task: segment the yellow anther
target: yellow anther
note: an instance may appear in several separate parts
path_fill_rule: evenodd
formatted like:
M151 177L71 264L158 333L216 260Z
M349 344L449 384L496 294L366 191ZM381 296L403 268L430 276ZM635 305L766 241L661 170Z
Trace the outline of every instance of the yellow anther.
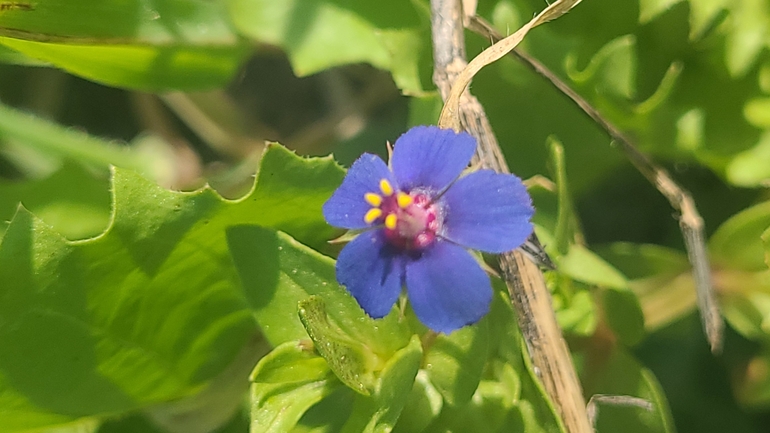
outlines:
M396 228L397 224L397 218L396 214L389 214L385 219L385 225L387 229L393 230Z
M409 195L405 193L401 192L399 192L397 198L398 207L405 208L408 206L413 202L413 198Z
M378 207L381 205L382 201L382 197L379 195L375 193L367 193L363 196L366 202L374 207Z
M382 179L379 185L382 192L385 196L388 196L392 195L394 191L390 183L386 179Z
M368 224L372 223L376 220L382 215L382 211L378 208L373 208L368 211L367 212L364 217L364 221Z

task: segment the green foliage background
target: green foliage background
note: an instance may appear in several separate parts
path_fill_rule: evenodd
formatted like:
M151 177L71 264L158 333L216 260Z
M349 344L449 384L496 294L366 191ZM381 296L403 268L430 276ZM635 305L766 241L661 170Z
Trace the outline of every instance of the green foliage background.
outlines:
M431 336L406 309L376 321L369 319L334 279L334 259L340 247L326 242L342 234L325 224L319 208L341 181L346 167L364 151L386 155L385 144L413 125L436 123L440 102L431 81L430 7L427 0L360 1L340 0L39 0L0 3L0 432L114 433L137 432L395 432L564 431L531 366L502 282L490 314L478 324L447 335ZM557 315L571 348L586 394L630 395L650 400L654 409L600 405L598 432L766 432L770 423L770 3L763 0L585 0L570 13L531 32L521 45L579 92L691 191L706 223L714 282L728 327L723 355L710 355L697 316L693 283L678 226L666 201L631 166L599 127L541 78L508 57L482 70L470 87L486 109L512 171L524 178L541 177L531 189L537 209L537 231L559 269L546 274ZM513 31L546 5L540 0L479 0L478 12L504 34ZM490 45L482 37L466 33L470 56Z

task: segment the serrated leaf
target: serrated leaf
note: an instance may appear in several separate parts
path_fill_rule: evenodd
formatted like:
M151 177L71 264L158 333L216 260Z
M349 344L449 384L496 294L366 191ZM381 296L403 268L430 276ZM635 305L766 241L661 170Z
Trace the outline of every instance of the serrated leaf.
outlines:
M709 240L709 252L715 265L736 269L752 271L765 269L765 251L763 247L761 236L770 226L770 202L764 202L744 210L730 218L719 227Z
M331 159L303 159L280 147L270 146L263 157L256 185L250 194L235 203L224 200L208 188L191 193L167 191L129 171L114 169L112 184L114 212L109 230L98 237L84 241L68 242L22 208L14 217L0 245L0 345L5 348L0 354L0 430L8 433L65 423L76 418L121 412L194 394L233 360L247 338L257 330L251 312L244 301L224 236L227 226L255 223L288 231L311 244L321 244L335 232L324 223L320 207L340 181L343 173ZM278 200L290 193L292 200Z
M100 234L105 230L109 222L110 202L107 177L100 178L84 170L81 166L69 163L65 165L52 175L44 179L19 182L0 181L0 221L9 221L20 203L68 239L82 239ZM0 239L6 228L0 227Z
M325 360L319 356L315 355L309 347L304 347L296 342L287 342L275 348L272 352L261 359L251 376L252 385L251 392L251 433L281 433L290 431L308 409L332 393L339 384L330 371Z
M149 90L176 89L192 90L218 87L226 83L248 53L248 48L231 29L224 8L220 3L185 0L147 4L139 0L107 0L94 3L84 0L51 0L32 4L27 8L9 8L0 15L0 43L30 57L42 60L81 76L110 85Z
M309 75L334 66L352 63L366 62L391 72L398 86L406 92L418 93L423 90L420 78L420 56L430 51L425 42L428 36L427 10L413 1L400 0L383 3L360 2L344 0L293 0L276 2L268 0L228 0L228 6L234 23L242 33L260 42L281 46L286 50L298 75Z
M422 347L418 336L414 335L407 346L396 352L388 361L381 373L374 393L370 396L357 395L353 406L351 416L341 430L342 433L365 433L388 432L393 429L412 389L422 356Z
M475 325L462 328L448 335L439 334L436 338L426 354L423 364L430 380L449 405L462 406L470 400L477 388L487 361L488 345L488 329L487 318Z

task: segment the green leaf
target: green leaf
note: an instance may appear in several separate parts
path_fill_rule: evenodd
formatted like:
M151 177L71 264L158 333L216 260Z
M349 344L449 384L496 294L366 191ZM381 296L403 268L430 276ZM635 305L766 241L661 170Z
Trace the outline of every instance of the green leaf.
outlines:
M604 309L604 316L610 326L619 338L626 344L632 345L637 343L644 335L644 316L638 298L630 289L626 277L597 255L584 247L579 245L571 245L568 255L559 258L559 271L578 281L589 284L596 285L603 289L601 293L601 298Z
M488 345L488 337L487 318L475 325L462 328L449 334L438 334L426 354L423 364L430 380L449 405L462 406L470 400L477 388L487 361Z
M249 195L235 202L226 201L209 189L188 193L167 191L129 171L115 169L112 178L113 212L109 229L98 237L82 241L67 241L22 208L14 217L0 245L0 345L5 348L0 355L0 430L9 433L70 422L76 418L122 412L194 394L231 363L256 327L241 290L226 241L225 228L240 224L258 224L287 231L309 243L321 245L335 233L322 219L321 206L342 178L342 172L331 159L303 159L274 144L264 154L255 187ZM296 302L291 308L296 318ZM278 200L290 194L291 200Z
M674 5L683 0L639 0L639 20L642 24L652 20L658 15L664 12Z
M673 433L675 429L668 404L661 388L651 371L644 367L635 359L620 347L615 347L606 359L588 365L581 375L586 378L583 383L585 394L590 395L629 396L643 399L652 404L652 411L634 406L622 405L598 404L597 425L597 433L608 433L621 431L631 433Z
M560 272L578 281L589 284L616 289L624 289L628 287L628 283L625 277L618 271L609 264L604 261L597 255L581 245L574 244L570 246L569 251L566 255L558 259L558 268Z
M114 142L103 140L73 129L67 128L25 112L0 104L0 138L4 141L35 150L45 154L69 159L105 170L112 165L137 171L155 179L159 178L162 172L169 168L162 161L158 161L157 155L143 154Z
M421 369L417 374L412 390L407 399L401 414L393 430L393 433L418 433L423 432L426 428L439 414L443 406L443 397L433 385L428 377L427 373Z
M740 403L746 407L759 410L767 405L770 401L770 375L767 373L770 368L770 351L767 346L764 346L759 353L753 356L746 362L739 366L733 376L733 383L736 397Z
M579 228L567 182L566 166L563 146L555 137L549 136L547 142L550 152L550 162L552 166L551 171L553 174L557 186L558 208L556 225L554 229L554 233L555 247L560 254L566 254L571 244L575 242L576 238L579 234Z
M89 433L102 432L101 426L100 426L98 421L94 419L85 419L72 424L49 429L47 429L40 433ZM147 430L146 433L153 433L152 430Z
M735 76L742 76L755 62L767 41L767 35L770 30L770 8L763 0L743 0L739 2L731 2L730 8L732 24L731 31L727 34L726 47L726 63L730 72Z
M311 407L333 392L340 384L331 373L324 359L314 354L311 349L295 342L287 342L275 348L272 352L261 359L251 376L252 385L251 392L251 433L271 432L278 433L291 431L306 411Z
M358 395L354 403L351 416L342 429L341 433L360 433L389 432L394 427L412 389L422 356L422 347L418 336L414 335L407 346L395 353L388 361L381 373L374 393L370 396Z
M608 321L615 322L614 327L625 343L631 345L636 343L641 334L635 326L640 317L628 311L627 307L637 303L641 305L646 328L652 331L695 309L695 286L690 269L688 258L684 252L653 244L634 244L621 242L598 248L596 253L632 280L629 284L635 295L633 301L627 294L620 292L610 294L610 291L603 293L602 300Z
M735 330L747 338L755 340L770 342L770 271L751 272L723 270L717 273L717 285L724 294L721 300L721 309L726 319Z
M28 57L16 51L0 45L0 63L13 64L17 65L32 66L48 66L48 63L44 62L34 59Z
M577 60L574 55L569 55L565 60L565 69L570 79L579 86L594 82L598 91L613 96L629 99L635 97L636 85L636 75L637 71L635 47L636 41L632 35L625 35L607 43L593 56L587 66L580 72L576 67Z
M138 0L107 0L95 3L84 0L51 0L32 4L32 8L12 8L0 14L0 43L27 56L45 61L78 75L110 85L148 90L179 89L188 90L212 88L224 85L236 70L248 52L248 48L230 26L222 3L184 0L146 4Z
M377 367L370 361L374 356L367 356L363 343L351 339L344 332L329 323L323 299L317 296L312 296L307 299L299 302L299 316L318 353L327 361L329 368L343 384L363 395L370 395L374 384L373 369Z
M125 417L118 419L114 419L108 420L101 424L96 432L99 433L140 433L167 433L159 427L153 424L147 417L138 414L131 416Z
M692 40L703 36L705 31L711 26L719 14L730 4L730 0L702 0L698 1L689 1L690 13L690 36Z
M738 186L749 187L756 187L764 185L770 181L770 132L766 131L760 138L754 147L739 153L735 155L726 168L726 174L730 182Z
M559 285L560 292L564 292L566 285L568 291L573 292L569 296L565 296L560 293L553 293L553 302L557 321L561 329L565 332L581 336L587 336L591 335L595 332L598 320L596 307L591 293L584 287L576 287L570 284L566 281L561 281Z
M346 0L290 0L277 2L268 0L228 0L229 11L236 27L244 34L260 42L280 46L286 50L298 75L305 76L336 66L353 63L366 62L376 67L390 71L398 86L406 92L417 93L422 91L420 64L421 57L430 52L430 48L426 43L429 39L427 8L416 2L401 0L385 2L362 2Z
M254 226L238 226L228 230L228 243L248 300L254 310L256 318L263 332L272 345L277 345L289 341L307 338L307 333L297 315L298 304L313 295L317 295L324 301L329 318L355 341L364 342L370 350L382 360L386 360L397 350L407 344L410 334L405 323L401 323L398 311L394 308L391 314L380 320L370 319L347 292L336 283L334 261L299 243L284 234Z
M645 320L640 302L635 293L630 290L604 290L601 294L601 299L605 317L608 324L622 343L629 346L639 343L645 335Z
M764 245L765 249L765 263L769 268L770 266L770 227L768 227L762 235L762 244Z
M662 274L671 274L676 275L689 270L690 266L687 256L684 252L653 244L636 244L624 242L619 242L597 248L593 251L604 260L620 271L628 278L632 280L640 279Z
M709 252L715 265L740 270L760 270L765 269L764 255L765 251L762 244L761 236L770 226L770 200L746 209L730 218L718 228L709 241Z
M498 289L493 300L489 317L491 355L501 361L505 366L495 368L498 379L509 394L508 398L516 403L517 411L521 416L515 415L513 419L508 421L513 427L527 425L527 429L509 430L502 431L540 431L550 433L562 433L566 432L555 409L549 399L531 362L526 343L518 327L514 313L509 300L504 291ZM496 285L502 285L501 281L493 280Z
M44 179L21 182L0 181L0 221L9 221L20 203L66 238L71 239L82 239L100 234L105 230L109 222L110 202L108 179L98 177L85 171L80 165L67 163L54 174ZM5 228L0 227L0 238Z

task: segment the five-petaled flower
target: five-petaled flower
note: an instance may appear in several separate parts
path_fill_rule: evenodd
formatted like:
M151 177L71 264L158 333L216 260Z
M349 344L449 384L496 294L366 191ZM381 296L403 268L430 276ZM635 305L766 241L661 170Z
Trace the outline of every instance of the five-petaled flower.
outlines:
M337 279L354 297L366 313L375 318L384 317L396 302L404 285L415 315L432 330L447 333L478 321L488 312L493 293L489 277L466 247L491 253L502 253L519 247L534 230L529 220L534 211L526 188L517 176L480 170L461 176L476 149L476 142L470 135L433 127L420 126L410 129L396 141L389 167L377 156L365 153L351 166L343 182L323 207L324 218L332 225L352 230L367 229L345 246L339 255L336 267Z

